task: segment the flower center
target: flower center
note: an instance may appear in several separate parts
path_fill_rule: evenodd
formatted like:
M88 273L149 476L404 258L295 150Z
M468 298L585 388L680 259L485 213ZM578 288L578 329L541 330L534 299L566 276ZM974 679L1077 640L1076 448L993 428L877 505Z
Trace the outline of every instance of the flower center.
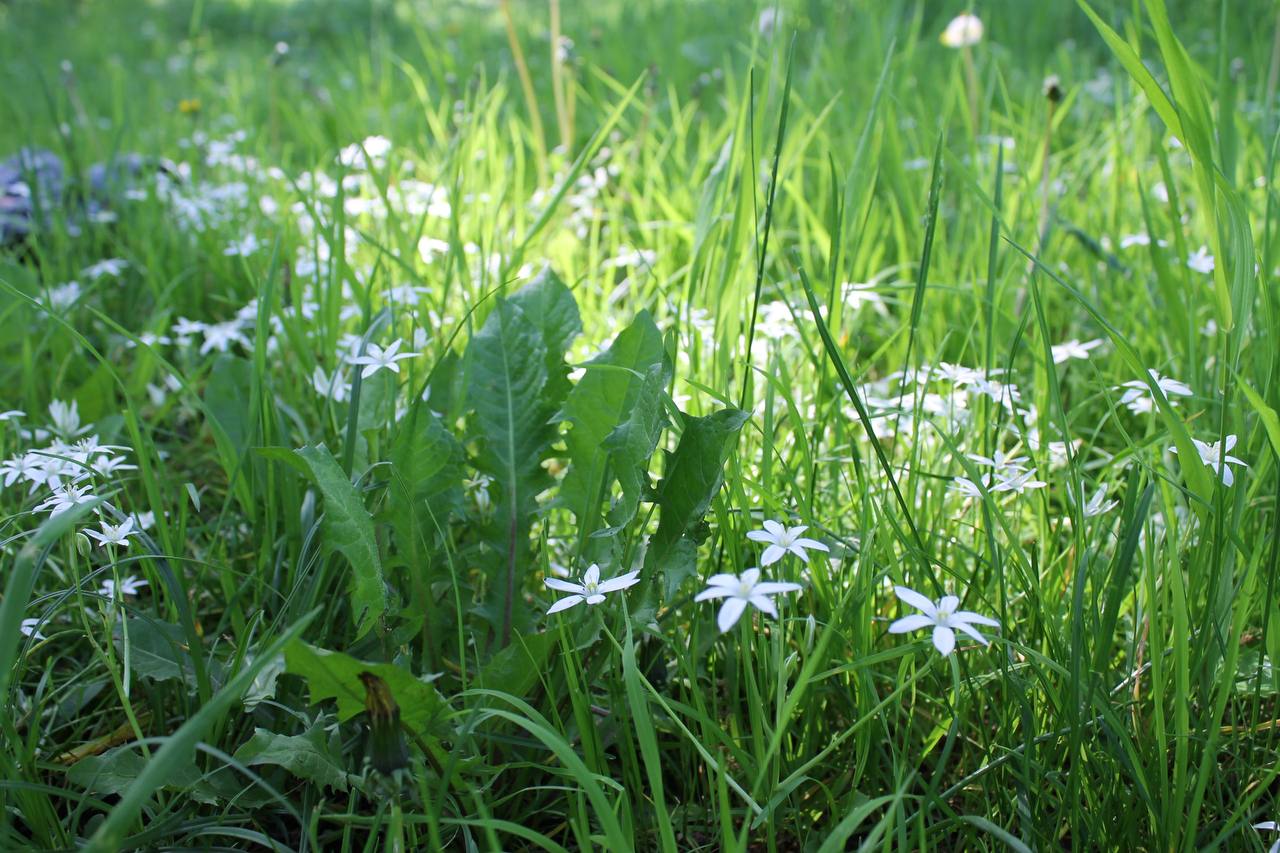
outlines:
M587 582L583 584L584 593L588 596L592 596L597 594L598 587L598 583L594 582Z
M754 585L741 580L738 589L738 598L749 598Z
M943 626L948 626L953 612L949 609L944 609L940 608L936 614L936 624Z

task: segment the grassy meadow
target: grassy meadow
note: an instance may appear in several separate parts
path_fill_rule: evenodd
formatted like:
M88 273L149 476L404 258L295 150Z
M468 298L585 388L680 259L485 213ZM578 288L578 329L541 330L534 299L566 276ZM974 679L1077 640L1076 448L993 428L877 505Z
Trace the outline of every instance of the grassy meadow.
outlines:
M1280 147L1280 16L1264 0L981 0L631 0L12 0L0 4L0 162L0 337L0 850L547 851L1266 850L1278 843L1280 375L1276 155Z

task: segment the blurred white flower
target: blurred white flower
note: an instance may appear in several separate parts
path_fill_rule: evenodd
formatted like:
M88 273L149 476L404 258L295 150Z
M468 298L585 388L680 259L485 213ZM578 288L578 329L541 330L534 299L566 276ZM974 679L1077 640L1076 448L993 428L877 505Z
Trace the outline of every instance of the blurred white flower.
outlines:
M1051 347L1052 359L1055 364L1060 364L1072 359L1088 360L1090 351L1104 343L1101 339L1095 339L1082 343L1077 338Z
M83 269L81 274L92 281L105 277L118 278L129 265L128 261L118 258L112 258L99 261Z
M148 586L148 582L133 576L128 576L118 583L111 579L104 580L98 591L99 595L115 599L117 591L122 596L135 596L141 593L142 588Z
M978 17L970 13L964 13L953 18L940 36L940 40L943 45L952 48L962 48L971 46L981 41L984 34L984 25Z
M1108 490L1106 484L1101 484L1087 501L1083 509L1083 517L1088 518L1096 517L1111 511L1119 504L1117 500L1106 500ZM1083 484L1081 484L1081 495L1085 493Z
M1188 256L1187 262L1187 266L1194 271L1205 274L1209 274L1213 272L1215 268L1215 260L1214 256L1208 253L1207 247L1201 246L1197 251Z
M996 471L996 482L991 489L992 492L1013 492L1017 494L1022 494L1028 489L1037 489L1047 486L1046 482L1033 479L1036 472L1032 471Z
M235 256L246 257L255 253L263 246L254 233L247 233L237 241L233 241L224 248L222 253L226 256Z
M51 401L48 410L54 432L66 439L70 439L87 431L88 427L82 427L77 402L73 400L69 403L56 399Z

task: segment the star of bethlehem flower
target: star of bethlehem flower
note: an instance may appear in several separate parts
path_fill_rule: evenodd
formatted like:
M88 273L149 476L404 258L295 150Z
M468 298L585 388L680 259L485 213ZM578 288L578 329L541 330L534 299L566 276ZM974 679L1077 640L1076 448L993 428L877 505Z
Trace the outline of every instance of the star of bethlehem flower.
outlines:
M99 547L104 547L108 545L116 545L127 548L131 543L128 537L135 534L135 518L131 516L120 524L114 525L102 520L100 524L100 530L87 529L83 531L97 542Z
M68 485L59 489L43 503L34 508L38 512L47 510L54 516L95 498L88 486L83 487L72 485Z
M997 449L991 457L971 453L967 455L969 459L982 465L989 466L999 471L1020 471L1025 470L1025 463L1030 459L1025 456L1007 456L1001 451Z
M975 15L966 12L953 18L949 23L939 38L944 47L959 48L969 47L980 42L984 34L984 26L981 20Z
M792 553L806 563L809 559L806 548L829 553L829 546L810 538L800 536L808 529L805 525L788 527L775 520L765 520L763 524L764 530L749 531L746 535L749 540L768 544L761 558L761 566L768 566L780 560L788 553Z
M1077 338L1051 347L1052 359L1055 364L1061 364L1071 359L1077 359L1086 360L1090 357L1089 352L1103 343L1102 339L1095 339L1081 343Z
M581 583L574 583L557 578L547 578L543 581L547 587L557 591L571 593L557 601L547 610L548 615L567 609L585 601L589 605L596 605L605 601L605 594L625 589L638 583L639 570L635 570L601 582L599 565L592 563L583 574Z
M784 593L799 591L802 587L796 583L760 581L760 568L748 568L739 576L727 573L717 574L708 578L706 589L696 595L694 601L699 602L722 598L726 599L721 607L716 620L721 633L729 631L738 621L748 604L777 619L777 611L771 597Z
M1035 475L1034 470L1009 472L1001 471L996 472L997 483L991 488L991 492L1002 492L1006 491L1021 494L1027 489L1035 489L1047 486L1046 482L1033 479Z
M1105 514L1119 505L1117 500L1107 500L1107 486L1102 483L1087 501L1083 509L1083 517L1092 518ZM1081 483L1081 494L1084 495L1084 484Z
M148 586L148 582L133 576L128 576L118 583L111 579L104 580L98 591L99 595L114 599L117 592L122 596L137 596L144 587Z
M1119 401L1136 414L1150 413L1154 407L1154 401L1147 383L1142 380L1133 380L1121 384L1119 387L1125 390ZM1173 396L1192 396L1193 390L1183 382L1160 374L1155 369L1149 369L1148 372L1152 380L1169 401L1174 404Z
M1196 439L1191 439L1203 464L1212 469L1219 475L1224 485L1228 487L1232 486L1234 481L1234 475L1230 465L1238 465L1244 467L1250 467L1242 460L1229 454L1237 442L1237 435L1226 435L1224 441L1206 442ZM1169 447L1171 451L1176 454L1177 447Z
M362 378L368 378L381 369L386 369L399 374L398 361L410 358L417 357L420 353L412 352L400 353L399 349L403 342L398 338L385 348L371 342L365 355L348 357L347 362L353 365L362 365L363 369L361 373Z
M20 624L20 631L24 636L32 638L36 640L43 640L47 638L38 630L41 620L37 617L23 619Z
M1211 274L1215 268L1215 259L1213 255L1209 253L1207 247L1202 246L1195 252L1188 256L1187 265L1191 270L1205 274Z
M975 624L999 628L999 621L969 611L957 610L961 599L954 595L946 595L936 603L919 593L903 586L894 586L894 592L902 602L922 612L899 618L890 625L889 632L893 634L909 633L932 626L932 643L943 656L949 655L955 649L957 629L985 645L990 643L974 626Z

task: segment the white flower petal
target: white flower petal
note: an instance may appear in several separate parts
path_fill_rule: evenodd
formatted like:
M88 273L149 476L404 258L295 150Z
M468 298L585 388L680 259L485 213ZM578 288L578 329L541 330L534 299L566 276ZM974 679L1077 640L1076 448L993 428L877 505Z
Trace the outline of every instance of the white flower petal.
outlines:
M608 579L600 583L597 588L602 593L612 592L628 588L639 582L639 571L636 570L614 578Z
M723 633L731 629L738 620L746 607L747 601L741 598L731 597L726 600L720 609L717 619L719 630Z
M939 625L934 628L932 640L935 646L943 656L949 655L954 649L956 640L954 631L948 627Z
M958 611L952 614L952 621L979 624L998 628L1000 623L996 620L970 611Z
M576 605L585 600L584 596L579 594L575 594L559 600L554 603L547 611L548 615L559 612Z
M952 621L955 628L965 633L979 642L984 645L988 645L990 641L968 623L966 622Z
M581 585L569 582L556 578L545 578L544 583L549 589L565 592L576 593L580 593L582 589Z
M774 602L768 596L760 594L753 594L749 599L749 603L758 609L774 618L778 616Z
M774 595L801 590L803 588L800 584L788 582L762 582L756 584L752 589L752 594Z
M913 614L901 618L893 622L889 627L889 633L897 634L915 631L935 624L928 616L921 614Z
M694 602L699 602L729 596L734 594L734 590L723 586L714 586L708 588L697 594L694 598Z
M898 598L905 603L921 611L931 618L936 616L937 609L934 603L920 593L903 586L895 586L894 591Z
M768 566L778 561L786 554L787 550L781 546L776 544L771 544L764 552L760 561L762 566Z

